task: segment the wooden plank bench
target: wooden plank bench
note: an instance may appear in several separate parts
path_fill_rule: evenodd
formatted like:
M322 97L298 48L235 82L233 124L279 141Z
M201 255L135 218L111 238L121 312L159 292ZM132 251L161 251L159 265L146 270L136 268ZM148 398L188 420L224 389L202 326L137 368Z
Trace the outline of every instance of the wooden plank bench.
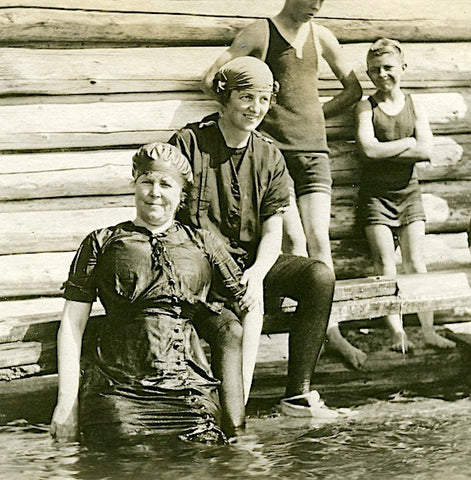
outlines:
M471 304L471 290L465 273L443 272L436 272L428 274L401 275L396 279L381 277L365 278L337 281L332 310L332 318L340 322L362 319L373 319L389 314L405 314L433 310L449 309ZM57 297L22 300L13 300L2 302L2 311L0 315L0 379L2 369L34 364L42 364L41 372L55 371L55 356L50 354L55 344L55 338L62 310L63 300ZM279 315L266 316L264 333L275 333L286 332L289 327L289 315L296 307L295 302L290 302L288 298L283 307L284 312ZM92 317L96 318L104 314L102 307L97 302L94 306ZM4 378L8 374L4 370Z

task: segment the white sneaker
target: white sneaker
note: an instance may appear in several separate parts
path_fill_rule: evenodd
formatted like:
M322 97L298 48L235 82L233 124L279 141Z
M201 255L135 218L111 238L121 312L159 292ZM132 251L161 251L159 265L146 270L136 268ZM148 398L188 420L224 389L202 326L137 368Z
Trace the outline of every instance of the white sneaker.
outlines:
M324 403L320 398L319 393L315 390L308 392L308 393L282 399L280 403L282 413L288 416L299 417L309 417L322 419L331 419L339 417L339 412L328 407ZM304 399L305 399L309 406L296 404L290 401Z

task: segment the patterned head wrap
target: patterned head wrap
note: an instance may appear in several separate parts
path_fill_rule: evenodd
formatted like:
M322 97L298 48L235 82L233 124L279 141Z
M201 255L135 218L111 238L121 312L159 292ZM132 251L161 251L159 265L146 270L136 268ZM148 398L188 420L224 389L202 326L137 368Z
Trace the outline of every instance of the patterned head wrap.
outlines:
M234 59L222 66L216 74L213 81L213 89L217 94L227 91L238 89L251 89L276 93L278 90L278 83L273 78L272 73L267 64L254 57L248 56L243 56Z
M192 170L190 164L185 156L181 153L179 149L167 143L156 142L142 146L133 157L132 162L132 174L135 181L139 176L148 172L157 171L165 171L171 175L179 174L187 183L192 183L193 179Z

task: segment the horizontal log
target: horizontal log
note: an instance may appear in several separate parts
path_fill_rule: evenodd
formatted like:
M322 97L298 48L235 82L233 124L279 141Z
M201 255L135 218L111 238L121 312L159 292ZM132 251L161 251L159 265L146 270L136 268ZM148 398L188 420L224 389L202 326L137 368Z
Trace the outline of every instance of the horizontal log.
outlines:
M136 209L129 207L124 208L107 208L87 210L78 210L54 212L28 212L0 214L0 220L5 227L0 234L0 254L19 253L26 253L75 250L86 235L96 229L116 224L134 218Z
M100 208L106 206L130 206L134 204L133 199L127 196L132 190L129 183L131 179L130 166L135 149L129 150L86 151L51 153L10 154L0 155L0 199L8 202L0 202L0 212L38 210ZM471 178L471 135L459 135L452 138L436 136L434 149L431 163L420 163L417 168L420 181L453 180ZM330 144L331 168L335 186L358 184L360 165L354 142L337 141ZM48 200L31 202L23 200L43 198ZM23 201L17 202L9 201L16 199ZM60 197L55 202L52 197ZM62 198L79 196L75 198Z
M0 289L3 298L26 296L57 295L60 294L60 289L63 283L67 278L69 267L74 255L74 252L60 252L56 253L49 253L18 255L10 255L0 256L1 273L0 274ZM14 280L10 283L8 278Z
M19 209L23 202L3 202L4 212L0 212L0 222L3 226L0 236L0 255L16 253L31 253L75 250L86 235L95 229L109 226L124 221L133 219L135 215L133 196L119 196L122 206L114 206L112 200L102 202L103 197L94 198L95 208L81 208L77 205L73 205L75 198L71 196L65 204L63 199L50 200L46 199L39 201L39 206L34 206L34 201L26 202L21 210L15 211L8 206L13 203ZM471 181L456 181L452 182L427 182L422 185L424 207L427 219L426 226L428 233L466 232L469 225L469 213L471 209ZM345 238L363 237L363 231L357 220L358 197L356 187L338 187L333 190L330 233L333 240ZM57 204L63 202L58 210L52 208ZM66 205L73 207L69 210L65 209Z
M199 90L201 78L217 57L224 51L225 47L163 47L159 48L30 49L20 48L0 48L0 89L3 94L30 95L40 94L57 95ZM404 88L420 89L468 86L471 69L471 43L421 43L403 45L407 59L408 67L401 83ZM364 87L369 89L373 87L366 74L365 56L370 44L346 44L343 48L345 56L349 59ZM322 60L319 72L319 89L327 94L341 86L326 63Z
M39 44L86 45L100 43L121 45L125 43L145 45L160 44L223 44L231 42L238 30L252 21L255 16L268 16L276 14L280 8L280 3L263 2L255 8L248 2L241 2L237 7L233 1L228 5L204 2L184 2L180 7L174 2L169 2L165 8L161 8L156 1L136 9L131 1L118 9L113 1L104 6L88 5L65 4L53 1L47 2L8 2L0 11L0 21L2 25L1 43L12 45ZM426 8L417 0L408 9L398 0L381 8L364 0L352 6L350 1L338 1L325 5L318 16L317 22L331 28L342 42L371 41L383 35L386 30L389 36L404 41L457 41L469 39L469 22L466 15L468 5L462 0L447 4L446 16L443 15L443 6L437 1L428 2Z
M126 156L126 165L120 165L116 163L109 157L104 161L108 163L88 167L62 168L60 163L55 166L54 170L34 172L5 174L0 176L0 185L1 189L0 200L65 197L86 196L94 195L98 196L127 194L132 193L130 165L130 156ZM0 156L0 161L4 159Z
M67 277L69 266L74 254L73 252L55 252L49 253L6 255L0 256L0 290L4 298L49 295L57 296L60 292L60 287ZM471 268L471 257L467 242L467 235L464 233L454 234L426 235L424 246L424 258L429 270L458 269ZM339 240L331 242L334 262L337 278L342 279L369 276L374 276L370 255L367 249L366 241L354 240ZM398 251L396 263L400 264L400 256Z
M8 343L0 344L0 368L13 367L17 366L37 363L41 355L42 349L41 343L37 342L14 342L12 343Z
M23 300L5 300L1 302L0 325L0 343L21 342L31 342L50 343L56 336L64 302L60 297L39 298ZM372 277L341 281L337 282L333 301L344 304L348 300L359 300L370 299L387 295L395 295L397 288L397 280L384 277ZM95 302L92 311L92 317L105 314L100 302Z
M423 257L429 271L456 269L467 270L471 267L471 257L466 233L459 233L455 234L426 234L423 246ZM366 239L344 239L331 241L332 253L336 275L338 279L353 278L364 276L371 276L375 274ZM396 252L396 263L399 272L402 272L400 248Z
M446 180L459 180L471 178L471 136L465 135L459 135L451 137L435 135L431 161L418 163L416 168L419 180L423 181ZM334 186L358 184L360 177L360 170L361 166L357 147L353 141L338 141L329 143L332 176L334 180Z
M11 367L0 368L0 381L10 381L39 374L41 371L41 367L37 364L31 364L27 365L23 365Z
M68 148L79 147L99 147L125 145L138 145L157 140L167 140L173 131L184 126L187 122L200 120L204 115L214 112L217 107L215 102L205 99L200 95L187 93L177 99L175 94L165 94L126 96L112 96L100 98L91 97L91 103L48 103L61 100L57 98L34 100L39 97L31 97L26 105L21 101L15 105L15 99L7 99L0 108L0 151ZM471 93L467 88L455 92L414 94L414 100L427 111L433 131L438 134L467 133L471 130ZM327 134L330 139L341 138L353 138L353 120L350 112L327 121Z
M471 181L457 181L455 182L424 182L421 186L423 203L426 216L426 228L428 233L466 232L470 222L471 199ZM357 221L358 187L338 187L333 189L332 198L331 229L331 239L362 236L362 229Z
M57 374L50 374L48 375L37 375L12 381L8 381L2 382L0 389L0 425L5 425L12 420L23 419L27 420L31 425L46 424L50 422L54 407L57 400Z
M134 207L135 204L134 195L111 195L107 196L66 197L36 199L30 200L6 201L0 201L0 214L4 213L42 211L54 211L58 212L64 210L70 211L75 210L85 210Z
M39 340L35 327L42 329L42 325L60 320L64 300L60 297L44 297L40 298L17 300L5 300L1 302L2 307L0 315L0 343L6 342ZM333 301L340 302L352 299L355 300L395 294L397 288L396 280L383 277L370 277L337 281ZM92 311L92 316L103 315L104 311L100 303L95 301Z
M0 327L0 343L15 342L39 342L43 343L50 342L56 338L59 322L61 318L64 301L63 297L43 297L39 298L20 300L5 300L1 302ZM100 302L94 302L92 309L91 316L96 317L104 314L104 310Z
M471 304L471 291L465 273L437 272L426 275L412 275L400 276L396 279L380 278L369 278L341 281L337 282L331 317L341 322L369 318L375 318L390 313L401 313L418 312L431 309L437 310L454 307ZM12 345L25 345L32 342L53 347L61 314L63 300L59 298L37 299L1 302L8 314L1 319L4 326L0 330L0 343L10 342L3 349L7 349ZM269 332L286 331L290 316L270 317L266 319L264 330ZM99 305L95 305L92 315L102 314L103 310ZM47 364L46 360L42 362L43 366ZM43 361L48 356L42 356ZM94 317L94 321L100 320Z
M3 0L1 8L32 8L93 11L98 12L147 13L168 13L196 15L215 15L225 17L263 17L273 15L280 11L284 4L284 0L259 0L255 2L248 0L226 0L222 2L218 0L177 0L122 0L118 3L113 0L102 0L98 3L94 0L81 0L79 5L73 0ZM321 17L330 18L344 17L349 18L366 18L379 19L394 18L400 20L406 20L412 18L424 18L443 19L443 3L439 0L429 0L425 8L422 0L410 0L406 5L400 0L392 0L386 4L372 5L369 0L357 0L353 3L348 0L335 0L335 2L326 2L318 13ZM447 4L447 14L457 18L465 12L469 6L466 0L450 0Z

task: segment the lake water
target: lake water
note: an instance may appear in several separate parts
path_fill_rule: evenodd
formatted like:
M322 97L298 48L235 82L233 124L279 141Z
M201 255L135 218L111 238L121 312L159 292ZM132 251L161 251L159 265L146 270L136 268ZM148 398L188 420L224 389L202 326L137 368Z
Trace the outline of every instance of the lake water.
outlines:
M166 479L170 480L233 479L349 479L376 480L380 479L449 480L471 479L471 399L458 392L453 401L433 398L413 397L398 395L388 400L372 400L352 409L352 415L330 423L317 423L311 420L286 418L275 413L255 418L248 418L248 435L237 444L226 446L210 446L163 442L102 452L91 452L77 444L59 445L51 441L45 425L31 425L19 422L0 428L0 480L73 479Z

